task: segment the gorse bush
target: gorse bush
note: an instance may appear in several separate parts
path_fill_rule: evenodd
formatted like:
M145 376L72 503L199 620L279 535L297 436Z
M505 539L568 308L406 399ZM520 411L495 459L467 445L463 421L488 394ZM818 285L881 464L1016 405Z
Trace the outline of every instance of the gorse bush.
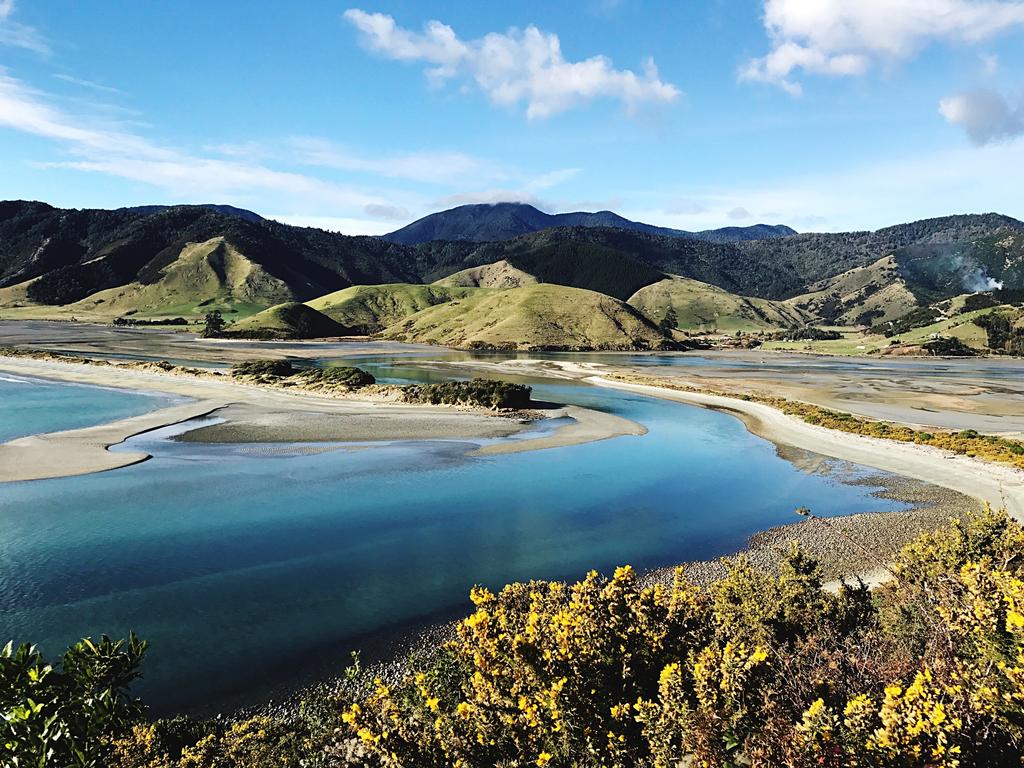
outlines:
M1024 742L1024 587L1020 565L1024 531L1004 515L986 513L966 524L956 524L905 549L893 568L898 578L872 595L861 585L824 592L816 564L794 547L775 577L766 576L739 559L726 578L705 592L677 577L672 587L642 586L628 566L606 579L593 572L573 586L539 582L509 586L496 595L478 587L471 595L477 610L459 625L457 639L395 687L379 683L368 697L351 705L342 716L371 766L733 766L1018 766Z
M534 582L508 585L497 594L479 586L472 590L473 613L458 623L451 641L413 657L395 682L366 682L344 703L326 698L279 715L201 722L181 718L145 723L125 690L142 655L139 643L74 647L59 678L28 649L3 653L4 766L104 766L108 768L408 768L647 767L936 768L1021 766L1024 736L1024 530L1007 514L986 511L913 541L889 567L893 578L872 592L859 582L832 592L823 589L818 565L794 544L773 576L737 557L725 578L703 589L687 582L678 570L672 583L647 585L626 565L607 577L591 572L577 584ZM61 737L47 740L51 723L59 723ZM27 713L43 701L39 718Z
M529 407L532 389L524 385L496 380L476 378L470 381L455 381L431 384L411 385L404 388L403 398L406 402L415 403L462 405L481 406L494 409L509 408L522 408Z

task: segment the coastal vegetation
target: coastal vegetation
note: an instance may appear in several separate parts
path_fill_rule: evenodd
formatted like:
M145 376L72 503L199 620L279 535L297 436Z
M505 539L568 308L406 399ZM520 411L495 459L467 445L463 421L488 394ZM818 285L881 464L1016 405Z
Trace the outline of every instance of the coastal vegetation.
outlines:
M793 544L774 573L759 571L742 557L734 558L725 577L702 588L687 582L679 570L670 584L648 583L626 565L607 576L592 572L576 584L537 581L507 586L497 593L478 586L471 591L472 612L455 626L449 641L424 648L386 681L354 664L336 695L320 695L259 715L234 718L147 720L126 692L141 660L140 644L82 643L64 659L75 681L48 688L36 721L37 692L54 674L31 650L5 651L0 669L0 744L14 765L132 768L305 768L459 766L707 766L895 768L1019 765L1024 736L1024 529L1005 514L986 510L914 540L888 566L890 581L872 591L855 579L833 592L824 589L818 565ZM46 756L40 730L26 730L25 723L57 722L42 713L62 713L61 753ZM80 664L82 649L102 648L111 665ZM111 716L91 714L97 687ZM821 526L829 522L798 509Z
M926 431L888 422L861 417L808 403L779 397L748 394L738 394L720 390L704 389L656 378L611 374L608 379L687 392L710 394L726 398L733 398L765 404L813 425L864 436L928 446L975 458L1008 464L1024 470L1024 441L979 433L975 430L945 431Z
M974 318L973 322L986 331L988 347L994 351L1011 355L1024 356L1024 314L1016 319L1008 313L998 312L993 312Z
M524 385L497 380L476 378L469 381L453 381L429 384L409 385L403 388L403 399L407 402L416 403L481 406L493 409L516 409L530 407L532 388Z

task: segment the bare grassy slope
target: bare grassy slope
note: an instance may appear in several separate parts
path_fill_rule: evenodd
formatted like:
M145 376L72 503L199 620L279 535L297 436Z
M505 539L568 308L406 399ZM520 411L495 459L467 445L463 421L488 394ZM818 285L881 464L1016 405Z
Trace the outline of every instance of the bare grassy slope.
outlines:
M695 331L745 332L799 326L809 321L810 315L787 303L741 296L709 284L688 278L671 277L640 289L628 300L629 304L660 325L669 325L673 328Z
M490 347L529 350L552 349L588 350L593 349L658 349L672 346L672 342L638 311L621 301L592 291L549 284L538 284L501 291L479 290L465 297L426 309L386 328L384 338L459 347Z

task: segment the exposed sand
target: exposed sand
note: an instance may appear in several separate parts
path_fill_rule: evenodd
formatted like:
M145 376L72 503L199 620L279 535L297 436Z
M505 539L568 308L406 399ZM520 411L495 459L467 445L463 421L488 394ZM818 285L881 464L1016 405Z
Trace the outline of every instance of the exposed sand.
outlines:
M192 398L194 402L99 426L20 438L0 445L0 483L87 474L127 466L150 458L146 453L106 450L135 435L190 420L217 411L224 422L187 431L179 439L201 442L292 442L445 439L471 440L508 437L530 427L519 417L440 406L413 405L317 395L313 393L243 384L224 376L191 376L154 370L138 370L116 365L98 366L71 362L0 356L0 370L26 376L181 395ZM581 407L551 412L550 416L570 416L574 421L549 434L485 446L480 455L536 450L583 443L628 434L644 434L644 428L627 420Z
M648 430L640 424L615 415L576 406L567 406L548 415L553 416L565 416L573 419L573 423L561 427L551 435L525 440L505 441L484 446L469 453L475 456L505 454L549 448L562 447L583 444L625 435L640 436L646 434Z
M708 394L684 392L665 388L614 381L598 376L591 376L586 379L596 385L636 392L675 401L731 413L742 419L750 431L771 441L877 468L960 492L998 507L1003 507L1018 520L1024 521L1024 473L1014 468L951 453L926 446L897 442L841 432L810 424L762 403Z

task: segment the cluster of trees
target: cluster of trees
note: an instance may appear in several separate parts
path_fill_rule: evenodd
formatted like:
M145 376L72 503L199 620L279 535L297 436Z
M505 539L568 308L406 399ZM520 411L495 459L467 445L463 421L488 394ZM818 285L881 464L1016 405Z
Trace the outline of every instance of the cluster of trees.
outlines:
M183 326L188 325L188 321L185 317L168 318L146 319L137 319L125 316L113 318L112 325L120 327L143 326Z
M787 341L820 341L837 340L843 337L839 331L823 329L809 325L807 326L792 328L771 334L770 338L774 340Z
M403 398L406 402L415 403L480 406L493 409L513 409L530 407L532 388L524 385L496 380L476 378L469 381L455 381L431 384L411 385L404 388Z
M374 384L376 380L371 374L359 368L343 366L326 368L296 368L289 360L248 360L234 365L231 370L233 376L268 381L294 377L303 385L311 388L340 386L346 389L357 389Z
M297 370L288 360L268 359L266 360L250 360L234 364L231 369L232 376L239 377L280 378L292 376Z
M444 766L667 768L680 765L812 768L939 768L1020 766L1024 737L1024 530L1007 514L986 511L914 540L888 567L892 579L872 591L856 580L834 593L824 589L818 565L794 544L774 575L756 569L742 557L734 560L726 577L704 589L688 583L679 570L671 584L647 584L627 565L608 577L592 572L576 585L538 581L507 586L497 594L480 587L472 589L473 612L458 624L452 640L414 656L397 679L356 682L341 699L305 702L287 713L237 719L147 721L127 692L145 648L138 641L81 643L69 651L59 672L48 667L32 648L6 649L0 658L0 742L5 765L95 768L412 768Z
M987 346L994 351L1012 355L1024 356L1024 327L1015 326L1013 318L1006 313L1000 312L994 312L974 318L974 323L986 331L987 339Z

